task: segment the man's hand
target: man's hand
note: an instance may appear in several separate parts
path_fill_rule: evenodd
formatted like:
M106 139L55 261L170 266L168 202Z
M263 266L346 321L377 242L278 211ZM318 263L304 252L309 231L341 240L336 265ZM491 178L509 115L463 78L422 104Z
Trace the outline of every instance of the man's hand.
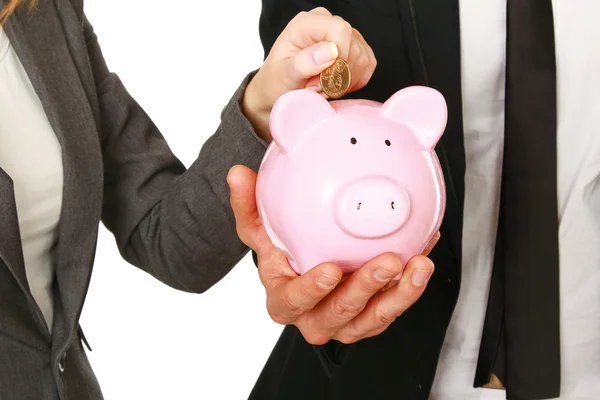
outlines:
M439 234L433 239L425 254L412 258L405 267L394 253L383 254L373 259L342 281L342 271L336 264L324 263L316 266L304 275L298 276L289 264L284 253L274 246L263 227L259 218L255 197L256 173L244 166L235 166L230 170L227 178L231 191L231 205L235 215L237 232L242 241L257 253L259 275L267 295L267 310L274 321L281 324L292 324L298 327L307 341L312 344L321 345L332 339L348 344L381 333L421 296L434 269L433 263L426 256L439 238ZM402 278L396 283L391 279L400 274Z

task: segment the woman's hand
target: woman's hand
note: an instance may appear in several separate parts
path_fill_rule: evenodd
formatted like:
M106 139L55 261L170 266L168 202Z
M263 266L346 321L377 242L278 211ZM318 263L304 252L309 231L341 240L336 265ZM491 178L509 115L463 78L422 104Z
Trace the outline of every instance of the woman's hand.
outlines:
M389 253L378 256L343 280L340 267L332 263L324 263L315 267L302 276L298 276L290 266L284 253L273 245L259 219L255 197L256 173L244 166L235 166L230 171L227 178L231 191L231 205L235 215L237 232L242 241L257 253L259 275L267 295L267 310L274 321L281 324L292 324L298 327L308 343L321 345L333 338L347 344L382 333L394 320L411 306L421 296L434 269L433 263L426 256L438 240L439 234L434 238L423 255L413 257L404 267L396 255ZM397 274L402 274L399 281L391 281Z
M268 128L270 112L276 100L282 95L292 90L318 86L318 74L333 64L338 56L346 60L351 70L352 82L349 92L365 87L375 70L376 62L373 51L358 31L340 17L334 16L324 8L317 8L311 11L298 14L286 27L276 41L264 63L247 87L242 103L243 111L254 127L258 135L269 143L272 139Z

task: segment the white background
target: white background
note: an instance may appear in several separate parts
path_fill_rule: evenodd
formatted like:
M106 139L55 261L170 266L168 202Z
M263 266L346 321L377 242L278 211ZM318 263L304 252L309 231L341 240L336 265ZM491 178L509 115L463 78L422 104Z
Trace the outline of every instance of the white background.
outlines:
M93 350L89 356L107 400L125 400L246 399L283 328L271 321L266 312L264 291L249 255L224 279L205 294L195 295L179 292L163 285L148 275L123 261L118 252L111 234L102 227L91 285L83 313L81 323ZM176 155L188 166L194 161L202 145L218 126L222 109L246 74L262 64L263 52L258 33L258 25L261 5L259 0L214 1L102 0L86 0L86 12L97 34L109 67L121 77L129 91L156 123Z

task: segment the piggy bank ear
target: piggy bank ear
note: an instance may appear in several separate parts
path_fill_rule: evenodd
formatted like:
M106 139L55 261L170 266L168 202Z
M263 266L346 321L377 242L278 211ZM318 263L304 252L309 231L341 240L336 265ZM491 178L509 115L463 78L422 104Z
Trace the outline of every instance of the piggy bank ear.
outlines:
M307 89L302 89L289 92L280 97L276 102L271 113L269 125L273 139L283 152L290 150L296 143L299 137L307 130L335 116L335 112L326 99L317 93Z
M381 109L386 118L396 121L406 126L413 131L425 149L433 149L441 137L445 129L447 121L447 108L445 100L441 93L434 89L422 86L413 86L401 90L396 93L389 99L384 104Z

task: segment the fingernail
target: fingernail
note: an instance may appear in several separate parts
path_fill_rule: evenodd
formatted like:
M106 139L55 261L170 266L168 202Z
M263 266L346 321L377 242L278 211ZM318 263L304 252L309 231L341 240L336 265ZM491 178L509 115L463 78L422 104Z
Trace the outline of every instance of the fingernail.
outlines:
M324 274L317 279L317 283L321 288L328 289L332 289L339 281L339 279L335 277L330 275Z
M382 282L386 282L390 281L395 274L391 272L381 268L379 268L374 272L374 277L377 281Z
M430 275L430 271L426 270L415 270L412 275L412 282L414 286L419 287L423 286L428 280Z
M326 64L331 61L337 58L338 54L338 50L336 44L332 42L328 42L330 43L323 44L315 48L312 53L313 59L316 65L321 65Z

